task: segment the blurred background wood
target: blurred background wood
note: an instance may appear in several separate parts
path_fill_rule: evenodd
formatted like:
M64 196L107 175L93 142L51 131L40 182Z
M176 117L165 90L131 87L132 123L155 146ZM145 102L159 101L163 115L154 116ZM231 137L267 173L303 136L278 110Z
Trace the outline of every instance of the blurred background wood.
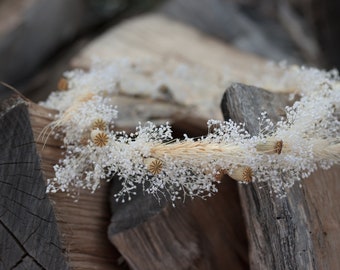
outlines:
M160 7L160 11L169 17L193 26L201 31L225 41L229 44L244 51L250 52L275 61L280 61L285 60L291 63L298 63L303 61L303 56L295 45L288 32L277 19L274 13L277 11L276 6L276 1L267 1L261 5L261 1L254 1L248 0L244 1L230 0L175 0L169 1ZM270 10L271 14L260 8L261 6L266 8L266 10Z
M159 72L165 72L169 78L181 68L189 71L193 70L196 77L187 81L193 81L186 85L174 80L172 85L164 85L169 89L168 93L173 98L170 102L190 109L190 115L196 118L201 118L205 123L209 118L222 119L222 115L219 108L219 102L225 89L231 81L238 81L256 85L260 76L268 72L276 72L266 67L267 62L261 58L241 51L218 41L192 28L160 15L147 15L126 21L104 33L86 46L73 58L71 63L73 68L89 69L93 57L107 61L113 61L126 57L133 60L144 60L148 65L148 73L153 74ZM140 90L138 94L154 100L157 104L158 100L169 103L167 97L155 99L156 92L152 93ZM134 89L124 88L120 94L132 97L136 96ZM131 73L129 78L133 81L140 79ZM136 123L138 122L138 118L143 112L137 114Z
M158 1L154 0L139 1L135 0L76 0L72 1L62 0L2 0L0 4L0 80L15 86L27 95L33 97L45 84L49 92L57 88L51 88L51 83L56 84L58 78L68 68L70 55L74 55L76 51L109 25L116 23L123 18L138 14L153 7ZM0 98L5 95L0 90Z
M320 51L320 64L328 68L340 68L340 54L338 49L340 40L340 17L338 16L340 9L340 2L336 0L330 0L326 1L320 0L288 0L280 2L286 2L300 19L301 23L307 27L303 28L310 33L308 34L314 36Z
M287 190L287 197L279 198L271 192L271 187L265 183L256 182L240 186L239 191L243 209L245 214L250 248L250 269L338 269L340 265L338 257L340 249L340 218L339 214L340 204L338 198L340 190L339 176L340 172L340 167L334 167L328 171L321 170L313 174L308 178L296 184ZM289 104L288 97L280 96L255 87L239 84L233 84L226 91L221 104L225 119L231 119L237 122L242 122L246 124L246 129L253 135L258 134L259 124L258 116L264 111L268 112L268 116L275 124L280 118L279 112Z
M286 60L290 63L307 64L328 68L339 67L339 55L338 51L339 43L339 3L335 0L328 1L316 0L211 0L169 0L165 1L150 0L144 1L130 0L126 1L118 0L107 1L77 0L72 2L51 0L3 0L0 4L0 55L2 60L0 64L0 79L15 86L35 101L45 99L50 91L56 89L50 87L57 84L58 79L65 70L69 68L69 60L83 47L89 42L105 31L123 20L146 11L161 14L193 26L206 33L245 51L251 52L271 60L277 61ZM4 91L0 90L0 98L4 96Z

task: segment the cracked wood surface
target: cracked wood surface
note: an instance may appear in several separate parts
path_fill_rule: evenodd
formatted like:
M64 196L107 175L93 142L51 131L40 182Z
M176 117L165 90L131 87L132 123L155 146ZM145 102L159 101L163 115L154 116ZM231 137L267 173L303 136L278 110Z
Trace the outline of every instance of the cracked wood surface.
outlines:
M51 122L56 112L42 107L33 103L25 103L20 99L13 99L0 103L0 144L2 148L2 155L0 159L0 269L57 269L74 269L78 270L91 269L99 269L104 270L121 269L117 264L120 255L107 238L107 228L110 216L108 200L108 183L103 184L101 188L95 194L85 191L80 191L78 203L64 193L51 194L47 196L45 192L46 188L44 178L53 177L53 167L61 156L60 142L51 137L47 139L39 136L44 126ZM41 159L39 163L39 154Z
M53 203L56 217L61 236L63 246L66 250L70 267L77 270L94 269L106 270L121 269L118 263L120 255L108 239L107 234L107 228L110 221L110 214L108 197L109 195L109 183L103 181L100 188L94 194L87 190L80 190L79 193L78 201L62 192L58 192L54 194L49 194L49 198ZM62 156L60 147L61 142L53 138L53 136L40 136L44 127L53 121L53 115L57 112L30 102L29 109L30 119L38 151L41 158L41 165L43 173L46 179L54 177L54 172L53 167Z
M21 99L12 99L0 105L0 143L1 147L0 168L0 269L68 269L59 236L53 209L51 204L45 192L45 185L40 168L39 158L37 154L26 105Z
M328 170L319 170L306 179L287 190L287 197L280 199L270 193L270 188L262 183L251 183L247 185L241 185L239 189L242 205L246 219L246 223L249 240L251 269L340 269L340 262L338 256L340 249L340 203L339 199L340 189L339 177L340 171L338 166ZM226 90L221 104L225 119L230 118L236 122L244 122L248 131L253 135L258 133L258 118L261 112L266 111L274 123L278 121L280 114L288 103L288 96L274 94L258 88L241 84L233 84Z

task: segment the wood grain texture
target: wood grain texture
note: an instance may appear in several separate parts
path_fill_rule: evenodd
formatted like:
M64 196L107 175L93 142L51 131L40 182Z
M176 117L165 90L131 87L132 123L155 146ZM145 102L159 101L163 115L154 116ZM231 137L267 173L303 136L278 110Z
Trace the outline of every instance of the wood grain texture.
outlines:
M215 197L205 201L198 199L176 208L169 206L153 204L153 208L145 202L149 199L140 192L140 199L131 209L128 204L120 205L113 205L113 215L109 229L109 237L133 269L168 269L173 266L173 269L187 269L189 264L198 269L224 269L228 267L235 269L245 269L247 265L247 248L246 235L237 192L237 184L231 179L220 185L220 191ZM63 193L51 194L50 198L54 203L58 224L62 234L62 239L72 269L119 269L117 262L120 255L108 241L106 232L109 222L108 200L115 200L109 193L108 183L104 183L100 189L93 194L85 191L81 191L78 203ZM37 140L37 144L42 160L42 167L46 177L53 177L53 166L61 156L60 142L50 137L46 140L39 136L43 127L52 121L55 111L50 110L31 103L29 109L33 129ZM187 132L191 130L192 134L197 136L205 132L204 123L197 120L179 118L173 123L179 123L179 127L174 126L175 133L183 133L185 127Z
M254 183L240 186L239 191L246 220L250 249L250 263L251 269L339 269L338 253L340 249L339 239L340 231L339 202L338 198L340 190L339 175L339 168L335 167L330 170L317 172L301 182L302 187L297 183L287 191L287 197L280 199L271 194L269 186L262 183ZM221 105L225 119L232 119L237 122L245 122L247 130L252 134L256 134L258 130L258 117L262 111L266 111L273 121L277 121L279 112L287 105L287 97L277 95L258 88L240 84L233 84L226 91Z
M114 205L109 234L110 239L116 246L133 269L188 269L245 269L248 265L246 240L236 183L227 180L221 185L219 194L207 201L195 200L177 208L173 208L166 205L152 208L142 200L130 209ZM289 199L279 201L270 197L267 189L259 190L255 184L241 187L242 202L246 216L251 248L250 258L253 269L294 269L294 266L309 267L323 266L321 260L314 258L324 258L327 264L331 265L329 258L336 259L337 245L331 238L336 239L338 222L336 212L332 212L333 223L326 223L327 214L323 215L318 207L308 208L314 204L304 200L309 197L324 207L337 207L324 198L315 199L314 186L310 192L306 189L292 189ZM112 60L128 56L132 58L148 57L158 63L154 67L155 72L165 63L170 63L171 68L181 63L205 68L215 74L209 82L213 85L224 73L231 80L257 84L264 72L265 60L241 52L203 35L199 32L158 15L152 15L125 22L106 33L84 49L73 62L74 66L88 68L91 58L95 56L107 60ZM61 192L50 197L55 203L55 208L64 246L67 250L71 266L75 269L119 269L116 263L120 255L107 240L106 229L110 222L110 214L108 208L109 186L105 183L94 195L82 190L78 204ZM247 126L255 130L258 112L275 108L270 114L276 117L284 111L275 105L282 102L282 98L271 94L261 99L255 95L246 101L249 91L243 92L238 88L233 97L234 108L230 113L235 120L255 119L247 122ZM37 138L42 128L53 120L53 111L31 104L30 115L37 144L42 160L42 167L46 177L53 177L53 166L61 156L60 143L49 137L44 148L45 141ZM182 115L180 121L182 126L176 130L180 133L187 133L187 129L199 129L203 127L201 119L207 119L221 114L217 105L225 87L216 92L205 90L203 95L196 92L193 96L197 110L189 112L194 120L184 119L190 114ZM177 105L168 107L168 113L163 115L157 113L162 106L162 102L149 117L161 120L172 117L179 111ZM339 186L334 182L333 190L324 192L332 202ZM135 215L129 214L139 212L141 204L148 215L141 215L134 221ZM334 248L334 252L324 253L325 247ZM215 109L210 111L200 106L205 104ZM147 110L151 107L146 105L143 110ZM310 221L315 218L319 223ZM316 248L318 239L321 244ZM195 120L200 123L195 127Z
M110 219L109 200L108 202L109 190L109 183L104 181L99 189L95 193L85 190L80 190L79 194L78 201L64 193L49 194L49 198L53 203L58 225L61 232L62 243L67 252L69 263L72 269L76 270L95 269L106 270L121 269L118 265L118 261L120 255L107 238L107 229ZM53 166L62 158L61 142L54 139L52 135L47 138L41 135L42 129L54 119L53 115L57 112L30 102L29 110L30 116L38 151L42 160L42 170L46 179L54 176Z
M219 192L214 196L206 200L196 199L183 203L179 201L175 208L170 205L160 206L157 212L153 207L153 212L140 208L137 222L130 207L116 205L113 211L112 222L109 228L109 237L127 261L131 269L231 269L247 269L248 263L247 241L237 189L237 183L226 177L219 187ZM125 218L122 227L115 215ZM140 218L143 211L149 214L147 219ZM142 205L145 198L137 198L136 202ZM123 215L121 209L125 210ZM130 222L130 226L125 225Z
M39 158L37 154L32 133L26 104L19 98L14 98L1 103L0 108L0 144L1 148L0 169L0 269L68 269L65 255L59 238L59 234L53 208L46 194L45 183L41 174Z
M164 199L159 202L154 196L143 194L141 187L131 201L124 203L117 203L111 195L111 203L112 215L108 233L110 239L125 258L132 269L248 269L248 251L246 233L237 188L237 183L229 178L225 177L219 187L219 192L211 198L204 200L198 198L184 202L178 201L175 208ZM201 136L206 132L205 124L194 118L178 119L173 122L174 136L185 133L192 137ZM121 190L118 179L113 179L111 193Z

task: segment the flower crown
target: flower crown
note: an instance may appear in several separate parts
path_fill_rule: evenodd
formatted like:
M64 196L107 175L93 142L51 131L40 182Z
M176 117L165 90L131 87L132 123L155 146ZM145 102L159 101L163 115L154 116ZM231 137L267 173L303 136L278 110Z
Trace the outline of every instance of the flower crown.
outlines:
M268 183L276 194L283 197L286 189L292 186L295 182L307 177L318 168L327 169L340 162L339 113L340 90L339 77L335 71L325 72L313 68L281 67L281 76L276 83L282 89L292 89L302 97L291 106L285 109L286 117L275 124L268 119L265 112L260 117L259 135L252 136L245 130L244 125L229 121L209 120L207 124L207 135L200 138L190 138L186 136L181 140L172 138L172 129L168 123L158 126L151 122L143 124L139 123L134 133L128 134L114 129L114 122L118 115L117 107L112 105L111 96L117 94L119 82L124 76L124 72L131 72L126 62L115 62L108 65L95 65L87 72L77 70L66 73L61 86L64 91L53 92L43 105L60 111L55 120L41 134L42 138L51 133L63 140L64 156L54 167L55 177L48 180L47 192L64 191L72 194L81 189L88 189L94 192L100 185L101 181L110 179L115 175L121 180L122 189L115 196L118 201L130 200L135 193L138 185L142 185L144 192L158 196L163 193L173 201L186 197L203 197L210 196L218 190L216 185L225 173L242 184L255 181Z

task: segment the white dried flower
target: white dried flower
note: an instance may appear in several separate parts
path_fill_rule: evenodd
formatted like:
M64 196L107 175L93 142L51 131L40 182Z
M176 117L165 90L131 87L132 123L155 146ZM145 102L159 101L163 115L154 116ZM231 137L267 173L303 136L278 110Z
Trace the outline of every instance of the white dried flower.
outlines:
M61 111L51 128L58 128L64 137L65 156L55 168L55 178L48 180L48 192L64 191L76 194L80 187L94 191L100 186L100 181L110 179L114 175L118 176L122 184L122 190L114 195L119 200L129 200L135 193L138 185L142 186L145 192L156 195L162 193L174 200L189 196L207 197L217 191L216 185L222 174L227 174L236 180L243 182L255 181L268 183L274 192L283 196L286 189L292 186L295 182L307 177L319 167L327 168L340 162L340 135L339 115L340 85L334 72L328 73L314 69L294 68L286 71L280 84L285 87L294 87L302 98L291 107L286 108L286 119L274 124L267 118L264 112L260 117L260 133L256 136L252 136L245 130L244 125L228 121L209 120L208 125L208 133L205 137L193 139L186 137L182 140L173 140L170 125L155 126L152 122L138 125L135 133L128 135L123 132L116 132L109 128L117 116L117 110L110 104L109 99L102 96L100 90L106 88L113 91L113 82L104 75L94 74L87 78L83 72L76 72L68 77L70 84L70 90L58 93L59 97L64 93L81 87L89 90L78 97L66 107L58 103L52 95L49 102ZM91 86L101 75L108 80L107 84L96 88ZM60 102L66 100L60 97Z

